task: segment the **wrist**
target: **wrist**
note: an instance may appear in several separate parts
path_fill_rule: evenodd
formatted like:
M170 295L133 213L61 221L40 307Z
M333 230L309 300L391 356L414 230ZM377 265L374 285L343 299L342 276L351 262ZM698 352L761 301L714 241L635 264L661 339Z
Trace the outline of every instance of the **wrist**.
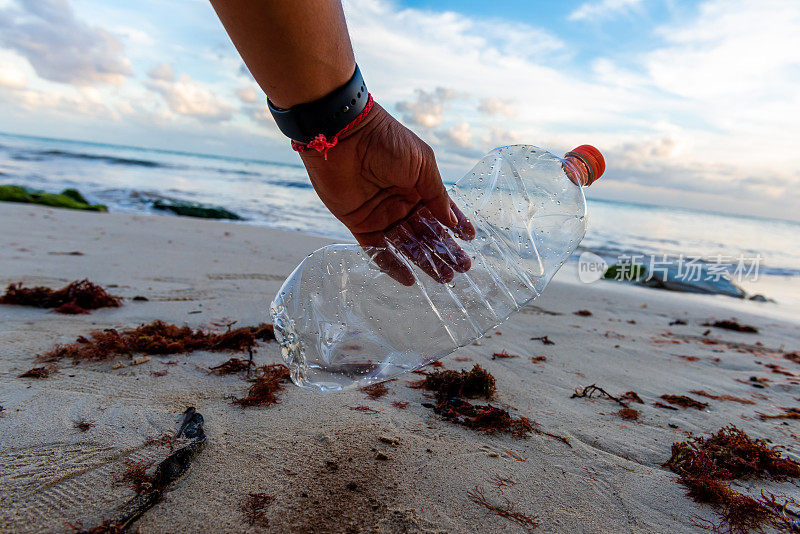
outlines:
M335 89L317 100L296 105L289 108L281 108L268 99L268 107L280 130L292 140L298 143L308 143L322 135L325 139L331 139L343 130L361 115L368 104L369 96L365 83L359 69L356 64L354 71L345 84Z
M267 95L269 99L277 108L288 109L297 105L313 102L322 98L346 84L352 76L356 68L356 64L351 55L349 61L337 64L317 63L306 65L294 65L291 74L286 76L287 81L292 81L293 83L271 88Z

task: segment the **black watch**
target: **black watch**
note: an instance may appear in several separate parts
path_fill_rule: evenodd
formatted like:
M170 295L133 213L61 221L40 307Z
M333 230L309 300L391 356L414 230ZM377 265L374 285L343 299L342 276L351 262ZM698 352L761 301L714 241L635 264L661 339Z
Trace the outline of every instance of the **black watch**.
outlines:
M268 99L268 107L281 132L291 139L300 143L308 143L320 133L329 139L339 132L356 118L366 107L368 100L368 92L359 68L356 64L355 73L346 84L314 102L298 104L287 109L278 108Z

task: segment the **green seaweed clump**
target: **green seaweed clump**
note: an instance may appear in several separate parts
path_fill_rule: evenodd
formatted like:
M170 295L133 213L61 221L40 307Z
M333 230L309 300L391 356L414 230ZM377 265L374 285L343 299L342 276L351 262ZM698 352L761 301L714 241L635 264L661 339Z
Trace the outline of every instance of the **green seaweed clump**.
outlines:
M621 264L616 264L608 267L603 276L604 279L623 281L638 281L644 278L647 273L647 269L642 265L626 263Z
M178 215L192 217L214 219L243 220L241 216L223 208L214 206L191 202L172 200L156 200L152 206L155 210L169 211Z
M0 185L0 201L37 204L58 208L103 212L107 211L107 206L100 204L89 204L87 200L82 196L80 192L74 189L66 189L60 193L52 193L40 190L35 190L21 186L15 185Z

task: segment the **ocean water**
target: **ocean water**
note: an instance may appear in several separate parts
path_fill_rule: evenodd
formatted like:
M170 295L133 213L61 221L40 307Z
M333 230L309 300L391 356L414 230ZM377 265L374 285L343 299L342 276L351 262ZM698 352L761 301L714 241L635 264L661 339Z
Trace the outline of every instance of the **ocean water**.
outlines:
M244 217L247 224L308 232L353 242L347 231L324 207L315 194L301 165L286 165L263 161L4 134L0 133L0 183L12 183L53 191L69 187L78 188L90 201L106 204L111 211L151 212L151 201L160 198L187 200L222 206ZM739 283L750 294L761 294L776 301L772 303L746 303L755 310L776 311L781 315L800 316L800 223L788 221L593 199L589 190L589 229L579 251L592 251L610 263L632 256L645 265L653 258L701 258L708 262L737 263L741 261L748 266L749 275Z

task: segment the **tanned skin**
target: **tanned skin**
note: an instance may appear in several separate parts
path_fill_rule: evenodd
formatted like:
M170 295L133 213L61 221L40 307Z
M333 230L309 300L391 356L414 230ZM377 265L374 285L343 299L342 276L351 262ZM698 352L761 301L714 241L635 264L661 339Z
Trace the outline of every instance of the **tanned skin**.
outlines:
M450 235L448 228L459 238L469 240L475 237L475 228L449 198L441 179L432 148L376 103L363 122L339 138L338 144L327 152L327 160L317 151L308 150L300 154L315 190L325 205L351 232L359 244L366 247L391 247L399 251L438 282L449 282L456 272L464 272L470 268L470 258ZM264 92L276 106L285 108L319 99L347 82L355 72L355 60L340 0L211 0L212 5L248 68ZM370 249L376 264L403 285L413 285L415 279L410 269L391 252Z

